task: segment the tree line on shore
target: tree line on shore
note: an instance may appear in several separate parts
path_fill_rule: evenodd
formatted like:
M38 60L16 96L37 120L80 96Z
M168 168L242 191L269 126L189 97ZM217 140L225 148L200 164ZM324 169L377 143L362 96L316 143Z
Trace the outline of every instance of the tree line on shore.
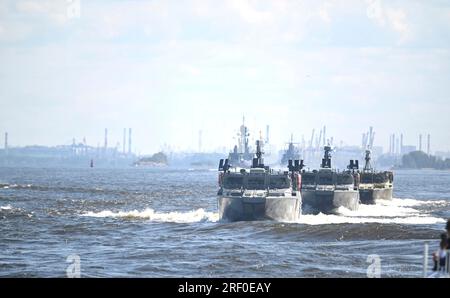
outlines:
M407 154L403 155L402 160L402 168L409 168L418 169L423 168L444 169L450 169L450 158L443 159L432 155L429 155L421 151L414 151Z

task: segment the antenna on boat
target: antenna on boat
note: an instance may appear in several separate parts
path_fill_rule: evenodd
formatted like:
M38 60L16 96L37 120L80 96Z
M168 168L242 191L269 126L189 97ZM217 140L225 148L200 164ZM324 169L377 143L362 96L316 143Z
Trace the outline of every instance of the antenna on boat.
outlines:
M331 150L332 152L331 146L325 146L324 149L324 158L322 160L321 168L331 168Z
M347 169L352 170L354 173L354 171L359 169L359 161L357 160L350 160L350 164L347 167Z
M260 140L257 140L256 143L256 158L253 158L252 168L264 168L264 160L262 157L262 155L265 153L261 151L261 145Z
M300 172L305 166L304 161L302 160L290 160L292 159L288 160L288 168L290 172Z
M228 171L231 166L228 159L220 159L219 164L218 170L221 171L225 172Z
M369 172L373 170L372 166L370 160L371 162L371 150L366 150L365 153L365 165L363 171L365 172Z

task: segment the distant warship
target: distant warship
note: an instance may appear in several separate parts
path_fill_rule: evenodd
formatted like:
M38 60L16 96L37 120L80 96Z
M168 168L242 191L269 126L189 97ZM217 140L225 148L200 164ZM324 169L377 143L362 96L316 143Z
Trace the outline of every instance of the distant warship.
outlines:
M302 171L302 185L301 189L303 204L307 205L312 208L317 212L328 213L334 213L340 206L352 210L358 209L360 201L358 188L359 178L359 173L355 172L355 169L358 169L358 161L351 160L347 170L342 172L337 172L331 168L331 146L324 146L325 153L319 170L315 170L311 172Z
M289 143L288 142L288 147L286 151L283 154L281 160L281 164L283 165L287 164L289 160L300 160L301 157L299 149L296 147L293 141L293 137L291 134L291 139Z
M377 200L388 200L392 199L393 193L393 172L388 171L378 172L374 171L371 164L371 151L366 149L365 156L365 165L361 174L361 180L359 188L361 203L366 204L375 204Z
M245 118L243 118L243 122L239 129L239 133L237 134L238 138L238 144L234 146L233 151L229 153L228 159L230 163L234 166L245 167L250 167L253 158L253 154L250 151L249 142L249 138L250 134L249 134L247 126L245 126Z
M219 218L231 221L240 221L261 220L268 219L280 221L294 221L298 219L301 213L302 198L300 190L301 180L300 172L303 165L297 160L289 160L288 171L275 171L264 165L260 142L259 139L256 143L257 150L255 159L253 157L251 167L238 169L231 164L229 159L221 159L219 165L219 183L218 200Z

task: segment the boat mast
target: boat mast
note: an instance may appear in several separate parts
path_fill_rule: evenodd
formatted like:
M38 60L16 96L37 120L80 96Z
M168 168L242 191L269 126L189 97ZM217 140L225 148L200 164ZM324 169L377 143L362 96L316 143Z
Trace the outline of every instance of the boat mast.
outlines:
M324 149L324 158L322 160L321 168L331 168L331 147L329 146L325 146Z
M366 172L371 172L373 170L370 160L371 162L371 150L366 150L365 153L365 165L363 171Z
M252 168L264 168L264 160L262 157L262 156L264 152L261 151L261 145L260 140L257 140L256 143L256 158L253 158L253 161Z

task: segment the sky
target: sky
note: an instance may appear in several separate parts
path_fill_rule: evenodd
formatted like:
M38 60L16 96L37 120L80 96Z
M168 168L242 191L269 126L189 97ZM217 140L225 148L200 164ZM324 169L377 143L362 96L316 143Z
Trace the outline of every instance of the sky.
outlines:
M388 147L390 133L404 133L404 144L418 145L418 134L431 134L431 150L450 151L450 1L348 0L344 1L240 0L107 1L103 0L0 0L0 133L8 132L10 146L71 144L74 137L79 142L85 137L89 145L103 144L104 128L109 129L109 145L122 142L123 128L132 127L134 151L142 154L156 152L166 144L173 148L196 150L198 146L198 133L202 130L202 150L213 150L219 147L231 147L244 114L253 138L270 125L270 141L280 145L289 140L291 132L297 141L310 138L311 130L327 126L327 135L344 144L361 144L361 134L373 126L376 133L375 144Z

